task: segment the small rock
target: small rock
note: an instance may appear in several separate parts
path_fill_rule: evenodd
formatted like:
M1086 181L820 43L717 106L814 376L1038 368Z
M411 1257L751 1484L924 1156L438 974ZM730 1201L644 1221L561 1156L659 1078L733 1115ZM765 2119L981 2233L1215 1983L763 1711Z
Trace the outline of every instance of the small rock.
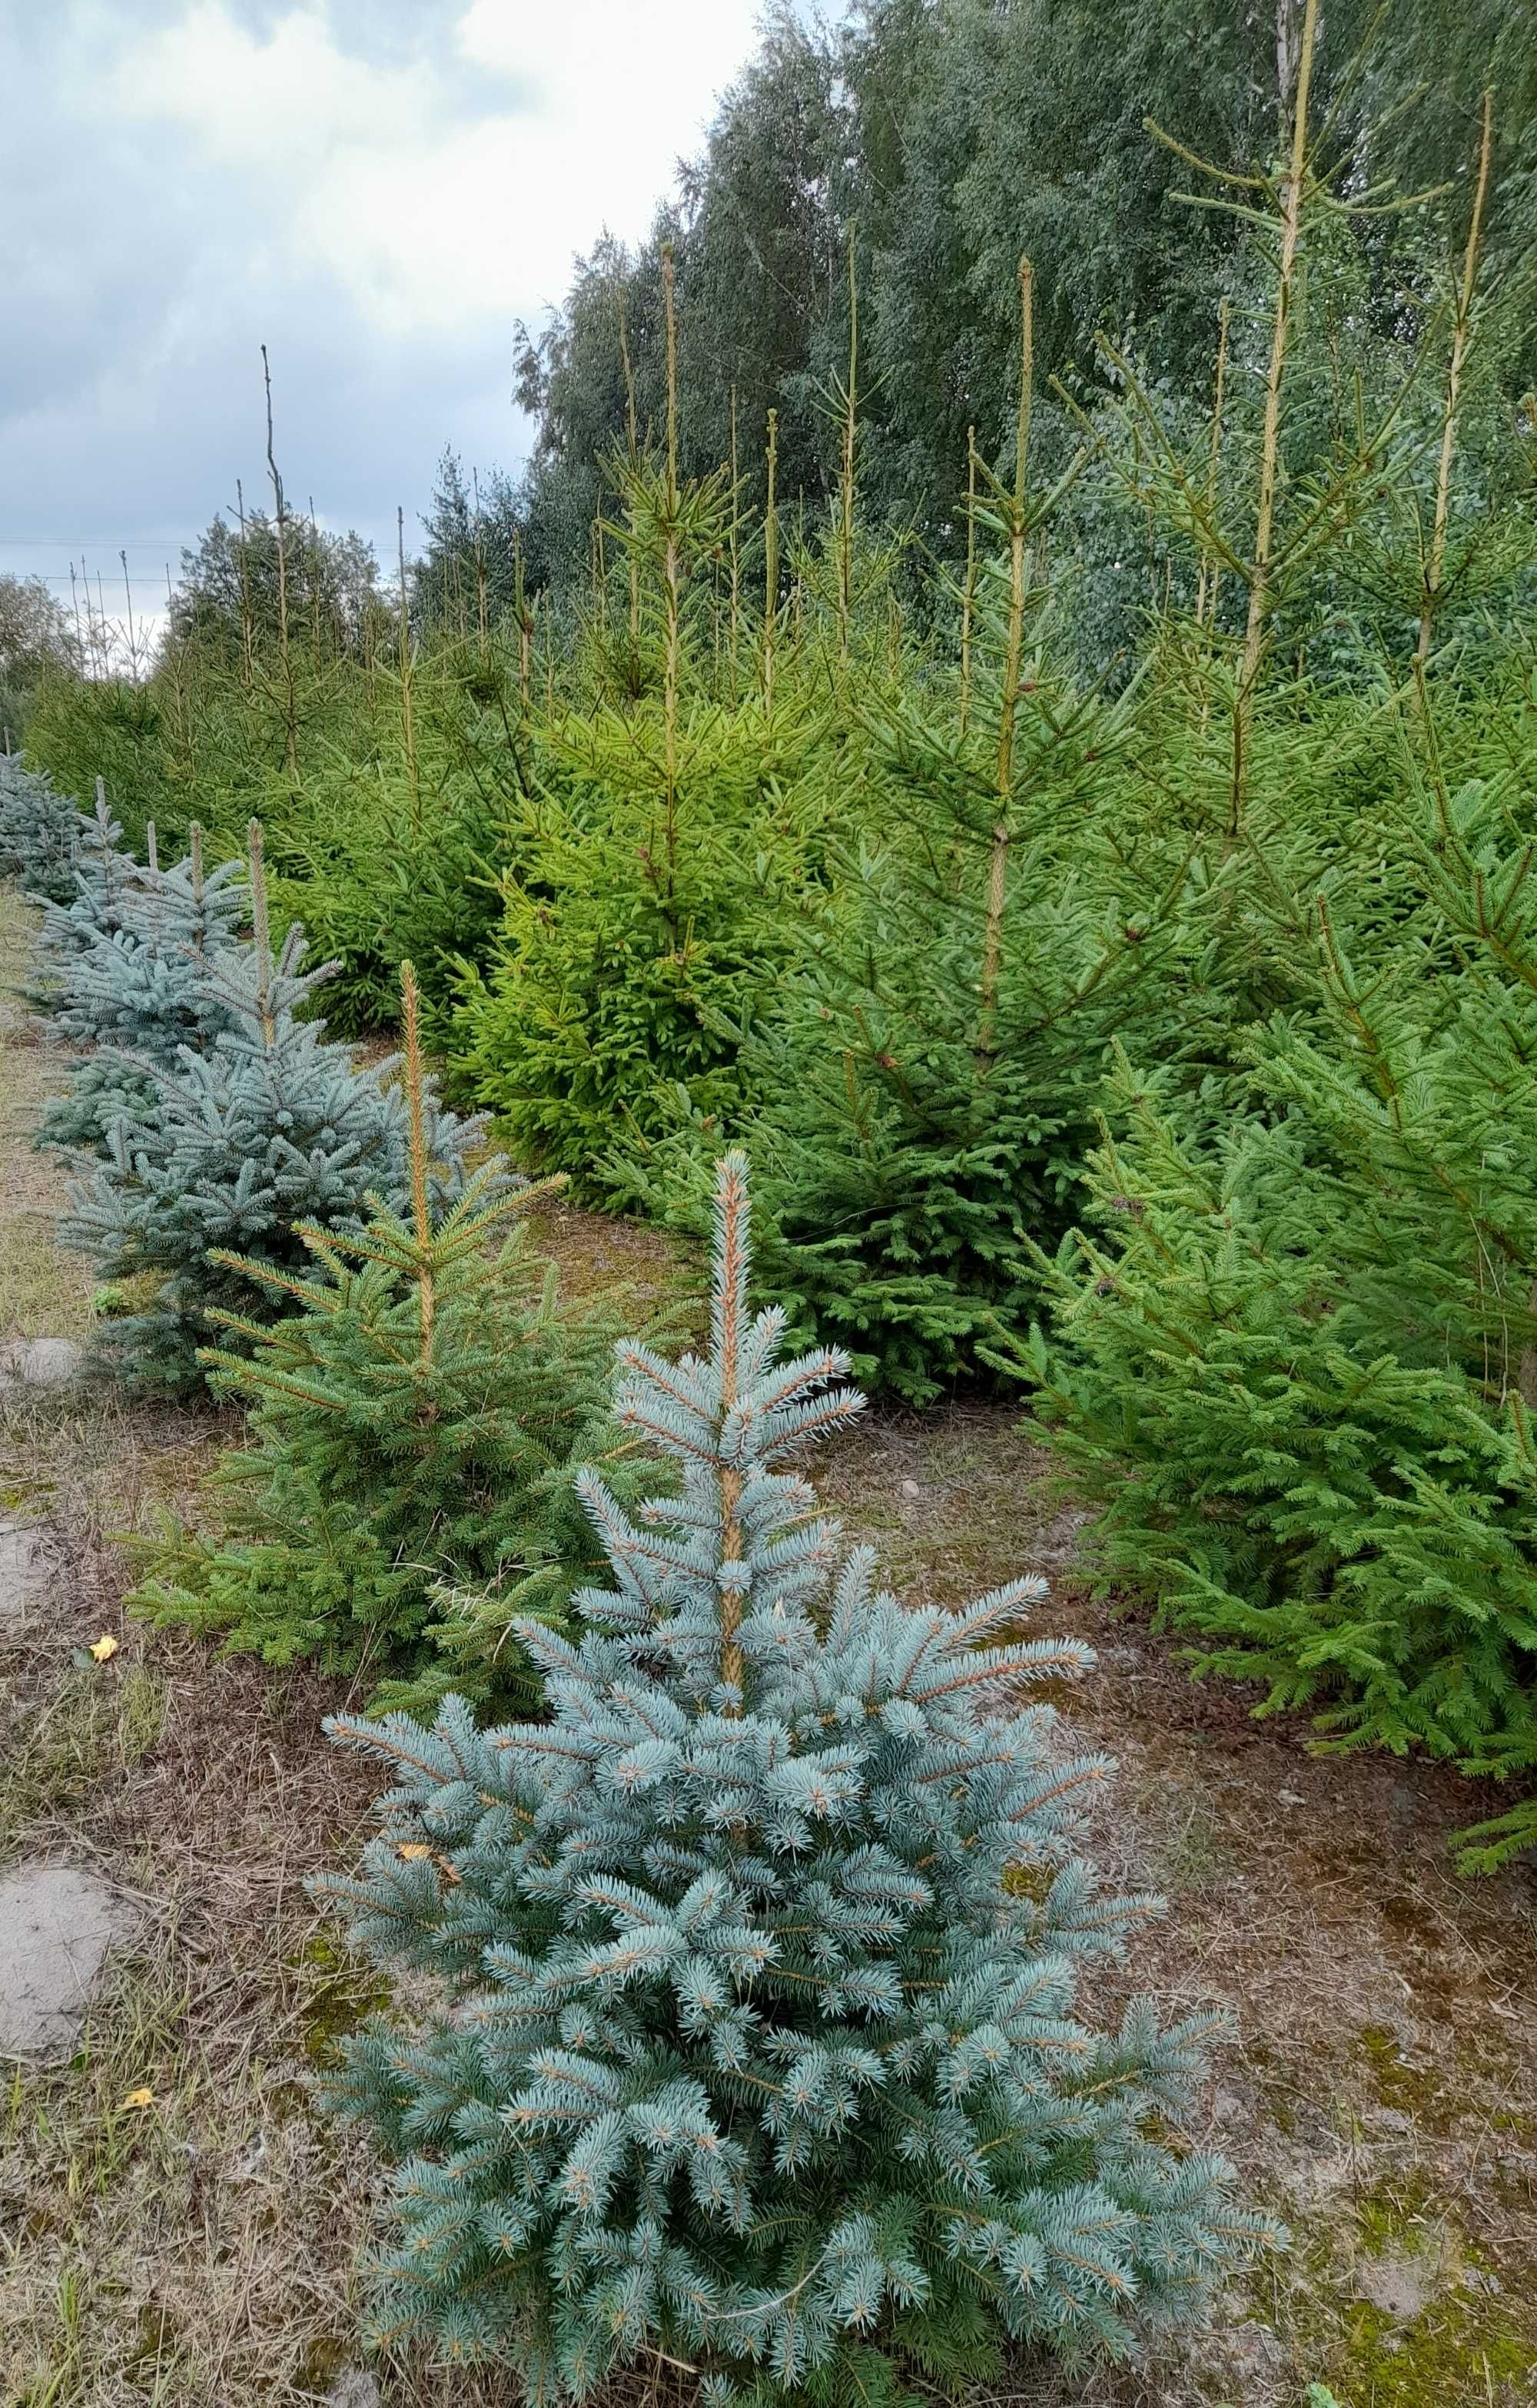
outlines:
M0 1877L0 2056L18 2056L48 2061L72 2050L109 1947L131 1930L136 1917L127 1901L97 1876L64 1864L36 1866Z
M1360 2298L1399 2322L1411 2322L1422 2314L1435 2292L1433 2271L1425 2259L1399 2250L1390 2250L1380 2257L1358 2261L1356 2270L1356 2289Z
M44 1337L31 1340L18 1339L0 1346L0 1385L50 1389L69 1385L80 1376L85 1364L85 1350L74 1340Z
M335 2379L326 2396L331 2408L381 2408L381 2394L375 2377L364 2368L349 2367L341 2371Z
M921 1494L920 1484L914 1480L909 1478L903 1480L900 1485L900 1492L905 1498L915 1498Z
M1277 1793L1278 1802L1286 1807L1292 1808L1302 1806L1306 1801L1303 1795L1291 1790L1282 1790Z
M21 1620L47 1573L47 1555L44 1535L37 1526L0 1524L0 1624Z

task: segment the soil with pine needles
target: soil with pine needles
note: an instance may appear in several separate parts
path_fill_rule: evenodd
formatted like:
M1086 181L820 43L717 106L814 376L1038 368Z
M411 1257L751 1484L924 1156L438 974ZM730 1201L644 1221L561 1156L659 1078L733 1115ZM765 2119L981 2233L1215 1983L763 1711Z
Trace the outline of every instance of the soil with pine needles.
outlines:
M1091 1594L1076 1566L1082 1525L1007 1401L912 1415L874 1412L820 1470L825 1494L905 1595L952 1605L1026 1567L1048 1572L1055 1592L1035 1625L1091 1640L1099 1668L1058 1698L1070 1742L1116 1755L1121 1773L1092 1838L1112 1880L1168 1899L1111 1983L1085 1982L1085 2011L1108 2019L1133 1989L1150 1990L1169 2015L1216 2002L1236 2024L1189 2138L1231 2156L1246 2187L1289 2224L1293 2246L1224 2298L1213 2328L1080 2381L1025 2365L986 2400L1043 2408L1288 2408L1323 2383L1344 2408L1511 2408L1537 2399L1537 1882L1524 1867L1476 1884L1452 1875L1446 1837L1488 1806L1453 1777L1419 1762L1314 1755L1301 1722L1254 1720L1249 1694L1189 1677L1178 1642ZM166 1512L194 1514L214 1454L241 1431L212 1408L134 1403L105 1383L0 1404L0 1508L48 1522L53 1570L23 1623L0 1629L0 1867L62 1860L102 1872L136 1904L140 1919L66 2066L7 2068L0 2130L0 2401L30 2408L279 2408L344 2398L359 2408L494 2408L517 2397L507 2379L391 2362L357 2374L357 2274L381 2179L361 2143L314 2117L307 2078L381 1992L307 1901L304 1875L352 1856L367 1827L375 1776L323 1742L319 1719L352 1701L341 1684L261 1666L124 1619L128 1569L117 1538ZM13 1005L0 1023L0 1338L87 1331L91 1282L52 1238L65 1189L55 1165L29 1149L30 1127L65 1067ZM539 1208L539 1234L574 1289L619 1286L649 1304L690 1278L664 1239L553 1200ZM0 983L24 970L34 920L0 889ZM616 2384L613 2408L676 2398L670 2383ZM87 1652L104 1635L120 1642L105 1664Z

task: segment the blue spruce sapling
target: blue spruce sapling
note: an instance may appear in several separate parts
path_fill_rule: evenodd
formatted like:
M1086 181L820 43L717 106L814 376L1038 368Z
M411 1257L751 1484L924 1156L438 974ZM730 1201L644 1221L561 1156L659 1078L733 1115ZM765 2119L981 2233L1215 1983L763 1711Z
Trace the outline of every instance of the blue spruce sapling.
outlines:
M75 957L88 949L98 935L108 935L131 923L137 907L140 867L133 855L121 849L122 830L108 804L104 780L96 778L93 812L76 812L70 896L67 900L49 905L44 913L41 946L48 984L36 1000L51 1010L55 990L67 977Z
M106 1160L80 1154L64 1241L93 1256L104 1281L151 1280L156 1291L145 1310L113 1321L109 1340L129 1375L145 1383L184 1387L198 1377L196 1349L208 1338L208 1309L269 1319L279 1308L246 1275L214 1254L247 1256L266 1270L301 1272L311 1259L299 1227L358 1231L380 1201L399 1213L410 1206L409 1110L390 1061L360 1070L344 1044L326 1039L323 1021L297 1017L331 969L303 970L303 930L292 926L275 956L270 941L260 829L251 823L250 873L253 942L219 953L204 966L204 980L230 1024L201 1054L183 1046L175 1070L156 1069L154 1105L140 1123L112 1128ZM429 1088L424 1104L433 1209L444 1209L464 1192L467 1150L478 1140L481 1126L439 1109Z
M110 933L99 931L65 962L50 1002L54 1033L74 1046L92 1049L76 1072L69 1091L50 1100L37 1133L38 1144L108 1153L117 1122L140 1123L154 1113L156 1073L176 1071L183 1047L201 1054L234 1021L206 972L214 958L234 947L247 899L241 863L230 860L205 874L200 826L191 827L189 857L165 871L158 867L153 823L148 830L149 860L129 890L124 918Z
M0 752L0 876L16 879L24 894L45 903L66 904L75 894L74 868L77 833L77 804L72 797L56 794L46 775L25 768L18 753Z
M328 2103L370 2126L398 2165L370 2330L377 2344L420 2336L457 2359L506 2358L537 2401L588 2398L619 2363L674 2364L701 2378L707 2402L891 2399L908 2366L948 2386L987 2371L1009 2338L1072 2356L1125 2351L1141 2327L1197 2315L1214 2275L1269 2228L1231 2201L1229 2168L1172 2138L1217 2017L1202 2013L1164 2030L1144 2000L1105 2033L1073 2015L1078 1966L1111 1953L1151 1899L1105 1898L1074 1850L1077 1801L1111 1770L1097 1755L1063 1761L1030 1684L1081 1672L1092 1659L1081 1642L1007 1638L1044 1584L1018 1578L961 1612L907 1608L877 1587L869 1551L849 1552L785 1458L847 1426L862 1404L832 1348L781 1363L782 1313L745 1314L749 1227L744 1159L731 1154L719 1168L711 1352L672 1364L636 1341L621 1346L616 1419L682 1469L681 1491L625 1513L592 1473L581 1492L608 1555L612 1584L579 1591L580 1646L530 1624L519 1635L545 1674L551 1719L483 1729L452 1698L430 1731L404 1717L329 1728L390 1767L395 1782L360 1875L318 1884L373 1956L437 1971L451 1991L446 2012L413 2034L381 2018L346 2042Z

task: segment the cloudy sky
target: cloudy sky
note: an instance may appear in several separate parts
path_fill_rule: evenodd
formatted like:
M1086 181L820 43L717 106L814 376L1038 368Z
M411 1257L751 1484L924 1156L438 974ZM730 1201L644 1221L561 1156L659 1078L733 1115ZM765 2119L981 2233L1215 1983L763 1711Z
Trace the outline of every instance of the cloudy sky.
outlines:
M121 595L118 550L126 546L140 611L164 599L165 567L219 509L263 489L262 341L272 355L280 459L290 497L393 550L395 508L422 509L444 442L481 466L518 465L527 434L510 403L514 320L537 321L564 294L571 260L605 225L633 239L754 46L758 0L0 0L0 569L49 575L67 604L69 560L85 557Z

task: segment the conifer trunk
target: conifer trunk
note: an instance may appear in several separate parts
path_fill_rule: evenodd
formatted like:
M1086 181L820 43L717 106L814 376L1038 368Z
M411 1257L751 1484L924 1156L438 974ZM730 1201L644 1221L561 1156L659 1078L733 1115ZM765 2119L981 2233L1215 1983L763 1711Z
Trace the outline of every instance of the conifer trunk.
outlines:
M729 391L729 466L731 500L728 543L729 579L729 635L728 656L729 696L733 710L737 705L740 597L740 507L737 406L737 388L733 381Z
M296 694L289 631L286 541L286 506L282 482L275 459L271 382L266 346L262 345L266 425L266 457L275 497L275 527L278 579L278 632L280 665L282 677L282 703L286 765L291 784L296 789L298 781L296 741Z
M1426 566L1416 654L1422 664L1429 656L1441 593L1449 511L1451 473L1462 385L1470 336L1492 150L1492 93L1483 94L1479 165L1461 280L1458 287L1439 462L1430 552Z
M968 426L967 554L962 597L960 658L959 732L963 738L968 732L971 674L971 638L977 569L977 554L975 520L977 459L974 424Z
M420 1042L418 985L412 963L406 959L401 966L401 990L405 1038L404 1070L409 1118L409 1157L413 1224L419 1254L416 1275L420 1313L420 1363L424 1369L432 1360L435 1312L435 1288L430 1256L432 1233L428 1189L428 1159L424 1120L424 1072Z
M402 732L410 797L413 832L420 833L420 791L414 731L411 646L409 602L405 566L402 508L397 505L397 540L399 599L399 632Z
M762 682L765 715L771 711L773 698L775 636L777 619L779 566L776 495L777 446L777 410L768 409L766 459L767 483L765 524L765 598Z
M1015 479L1010 520L1010 607L1000 703L996 771L997 813L991 845L981 982L977 1052L978 1076L985 1076L995 1060L997 1007L1012 834L1011 814L1015 726L1020 688L1025 601L1027 523L1026 491L1033 361L1033 272L1029 261L1022 258L1019 269L1021 313L1021 382L1016 432Z
M719 1344L722 1421L734 1408L738 1399L740 1332L738 1324L740 1290L745 1278L742 1246L746 1222L745 1171L734 1156L721 1166L718 1291L721 1300ZM736 1636L741 1621L742 1598L740 1591L722 1588L722 1681L740 1691L744 1673L743 1653ZM724 1467L720 1477L723 1518L722 1560L735 1566L742 1560L743 1543L739 1512L743 1481L740 1472Z
M1228 836L1235 838L1242 824L1257 688L1268 634L1275 509L1280 469L1281 405L1294 303L1296 268L1300 240L1306 172L1308 111L1319 0L1307 0L1298 51L1288 169L1282 187L1279 271L1262 432L1254 552L1251 568L1247 615L1234 721Z
M667 867L668 903L670 910L676 882L678 785L678 718L681 655L681 591L680 494L678 459L676 326L673 260L670 246L663 250L663 274L667 383L667 448L666 533L663 563L665 627L664 671L664 843Z
M855 231L851 226L848 244L848 273L850 324L848 366L843 423L837 560L837 606L840 663L846 666L848 659L852 601L858 350L857 287L855 251Z
M1212 423L1209 447L1206 500L1209 518L1214 515L1217 494L1230 310L1226 295L1219 304L1219 337L1214 373ZM1209 607L1212 626L1215 626L1219 565L1204 544L1197 596L1196 617L1198 628L1206 625Z

